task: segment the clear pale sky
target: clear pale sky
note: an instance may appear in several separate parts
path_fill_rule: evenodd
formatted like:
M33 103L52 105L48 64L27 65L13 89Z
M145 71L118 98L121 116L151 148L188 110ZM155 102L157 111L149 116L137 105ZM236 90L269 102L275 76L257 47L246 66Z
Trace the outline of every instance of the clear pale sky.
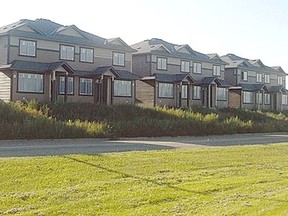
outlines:
M217 53L221 55L229 53L252 59L261 59L263 63L269 66L281 66L288 74L288 0L282 0L96 0L92 1L54 0L45 1L37 0L6 0L1 2L0 27L22 19L30 19L45 18L64 25L75 25L81 29L105 38L121 37L128 45L155 37L160 38L176 44L188 44L197 51L204 53Z

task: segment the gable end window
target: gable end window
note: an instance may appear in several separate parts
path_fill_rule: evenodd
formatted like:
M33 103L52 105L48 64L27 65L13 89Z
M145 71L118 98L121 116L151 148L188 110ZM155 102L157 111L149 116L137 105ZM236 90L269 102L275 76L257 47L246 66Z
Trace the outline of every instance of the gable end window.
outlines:
M80 61L83 62L93 63L94 59L94 50L89 48L80 48Z
M185 72L189 73L190 71L190 62L188 61L181 61L181 72Z
M167 59L165 58L158 57L157 60L157 69L160 70L167 70Z
M74 46L60 45L60 59L63 60L67 60L74 61L75 48Z
M125 66L125 54L123 53L114 52L113 55L113 65L118 66Z
M193 73L200 74L202 73L202 64L200 63L193 63Z
M220 76L221 74L221 67L219 66L215 66L214 64L213 69L213 75L216 76Z
M242 77L241 77L243 81L248 81L248 72L247 71L243 71L242 73Z
M35 57L36 55L36 43L35 41L21 40L20 41L20 49L19 54L22 56L28 56Z

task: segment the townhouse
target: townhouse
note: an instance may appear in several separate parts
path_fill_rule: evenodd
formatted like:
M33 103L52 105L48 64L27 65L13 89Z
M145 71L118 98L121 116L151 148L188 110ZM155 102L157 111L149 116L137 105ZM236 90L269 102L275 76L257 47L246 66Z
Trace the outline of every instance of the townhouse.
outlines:
M229 85L224 81L225 62L216 54L206 55L194 50L188 45L179 45L167 42L161 39L153 38L154 39L146 40L130 46L138 52L132 54L132 67L133 71L143 78L137 82L136 100L139 105L161 106L165 105L175 107L184 107L193 106L213 108L217 107L221 108L228 107L228 89Z
M233 87L230 87L229 92L229 107L236 108L258 109L279 111L288 109L288 96L286 92L285 86L286 82L285 80L286 74L281 67L269 67L263 64L263 63L260 59L252 60L240 57L234 54L228 54L220 58L224 61L228 63L225 66L225 81L229 83Z
M28 20L25 19L0 28L0 100L5 101L30 100L37 100L43 102L48 102L67 101L92 102L110 105L111 104L124 103L135 104L135 98L136 80L138 76L132 73L132 53L136 52L120 38L109 39L105 39L79 29L75 25L65 26L46 19Z

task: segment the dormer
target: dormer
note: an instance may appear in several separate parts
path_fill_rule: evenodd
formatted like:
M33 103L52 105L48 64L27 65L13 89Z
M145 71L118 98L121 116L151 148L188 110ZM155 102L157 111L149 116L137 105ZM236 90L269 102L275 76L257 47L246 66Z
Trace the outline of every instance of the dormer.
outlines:
M260 59L256 59L258 60L251 60L249 61L252 65L256 67L260 67L264 68L265 66Z
M169 53L171 53L168 48L166 48L163 44L159 44L157 45L151 45L150 47L152 52L153 51L159 51Z
M179 45L181 46L175 45L174 47L177 52L188 54L194 54L194 52L189 45L185 44L186 45Z
M74 25L70 25L72 26L64 26L60 27L53 33L51 34L57 34L76 37L83 38L85 38L84 34Z

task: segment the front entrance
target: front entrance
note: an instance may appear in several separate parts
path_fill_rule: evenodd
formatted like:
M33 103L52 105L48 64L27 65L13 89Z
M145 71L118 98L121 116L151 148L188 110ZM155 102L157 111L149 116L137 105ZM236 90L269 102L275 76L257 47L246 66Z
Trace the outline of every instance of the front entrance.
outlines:
M98 103L108 105L112 105L113 101L112 99L113 93L113 86L112 77L110 76L102 76L104 77L100 79L102 80L97 80L95 86L95 102Z

